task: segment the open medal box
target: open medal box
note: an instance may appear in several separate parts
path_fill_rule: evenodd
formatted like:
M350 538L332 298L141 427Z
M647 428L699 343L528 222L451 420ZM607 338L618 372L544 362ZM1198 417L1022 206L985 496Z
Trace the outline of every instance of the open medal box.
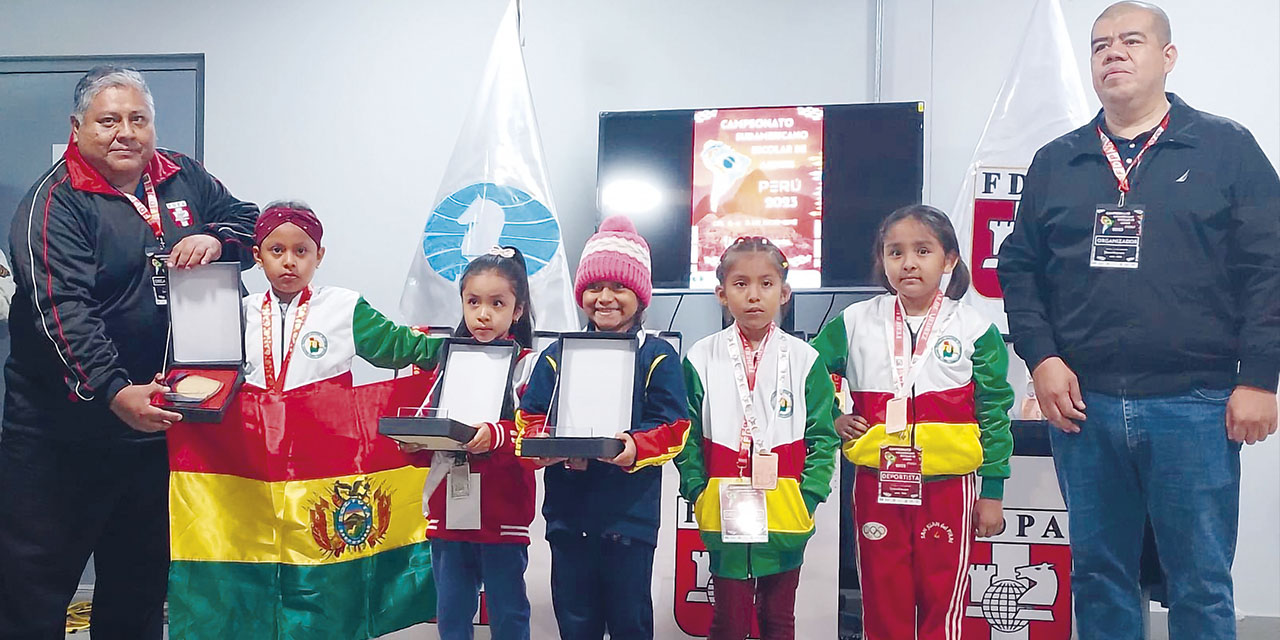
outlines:
M235 262L217 262L189 269L170 269L167 273L168 284L169 342L163 382L172 391L153 396L151 404L182 414L184 421L201 423L220 422L244 380L244 317L242 303L240 265Z
M636 360L640 342L635 334L596 332L561 333L558 337L560 357L556 384L547 417L549 437L523 438L520 455L526 457L565 458L612 458L623 452L623 442L615 437L617 433L633 428L633 404L636 381Z
M379 433L401 442L419 445L438 451L462 451L476 433L475 423L495 423L501 420L507 392L511 387L519 349L513 341L500 340L484 343L471 338L448 337L442 348L440 373L423 407L398 408L398 416L379 417Z

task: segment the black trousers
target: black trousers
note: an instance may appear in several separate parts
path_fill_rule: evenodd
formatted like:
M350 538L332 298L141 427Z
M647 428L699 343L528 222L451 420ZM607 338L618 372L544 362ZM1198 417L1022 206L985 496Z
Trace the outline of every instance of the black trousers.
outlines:
M165 441L139 442L65 442L7 429L0 438L0 639L64 639L66 611L90 555L94 556L96 575L90 633L94 640L160 640L168 569L168 467Z
M602 640L607 632L612 640L654 640L653 606L651 595L652 573L655 548L647 543L616 535L596 536L579 536L560 534L549 537L552 556L551 581L553 606L562 640Z

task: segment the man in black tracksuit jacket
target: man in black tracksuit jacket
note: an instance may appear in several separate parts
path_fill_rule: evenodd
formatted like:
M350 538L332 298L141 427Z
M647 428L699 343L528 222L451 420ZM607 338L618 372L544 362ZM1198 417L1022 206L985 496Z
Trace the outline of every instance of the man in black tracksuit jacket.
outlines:
M1280 375L1280 178L1248 130L1235 122L1195 110L1163 87L1177 59L1166 14L1147 3L1119 2L1103 12L1092 27L1092 82L1104 108L1092 122L1040 148L1028 171L1014 230L1000 250L998 270L1014 346L1031 370L1042 411L1055 427L1050 434L1056 470L1069 513L1075 619L1080 640L1136 640L1142 637L1145 602L1140 596L1138 577L1144 525L1149 517L1168 590L1170 639L1231 640L1237 637L1231 572L1239 520L1241 443L1255 443L1276 430L1276 390Z
M161 387L152 380L163 368L169 325L165 308L156 303L147 251L169 250L175 269L222 259L251 264L250 245L258 207L236 199L196 162L180 154L154 148L153 110L149 93L137 72L103 67L88 73L77 87L72 139L63 159L38 180L17 208L9 238L17 287L10 318L12 352L4 370L7 386L0 450L0 511L7 522L0 530L0 638L63 638L66 609L91 552L97 573L91 626L94 638L160 638L168 564L167 461L163 430L181 416L150 406L149 397Z

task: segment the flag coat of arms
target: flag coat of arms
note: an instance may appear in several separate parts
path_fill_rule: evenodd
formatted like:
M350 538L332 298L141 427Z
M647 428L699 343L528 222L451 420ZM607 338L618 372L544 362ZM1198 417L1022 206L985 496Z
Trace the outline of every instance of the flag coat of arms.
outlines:
M377 418L400 406L418 406L425 396L433 374L427 373L353 388L349 373L282 394L245 386L219 424L176 424L169 430L171 559L169 593L170 637L187 639L360 639L380 636L434 618L435 594L421 495L427 473L426 458L405 455L392 440L377 435Z
M513 0L508 7L495 36L489 58L467 118L458 137L405 282L400 305L407 321L416 325L456 325L461 317L457 280L471 260L497 245L517 247L525 258L538 330L565 331L580 329L560 226L552 196L519 39L517 7Z
M964 300L983 311L1005 334L1009 331L996 271L1000 246L1012 230L1026 172L1038 148L1083 124L1091 117L1058 0L1040 0L1036 4L1011 68L1001 88L961 186L960 195L950 213L959 240L962 257L971 270L973 285Z

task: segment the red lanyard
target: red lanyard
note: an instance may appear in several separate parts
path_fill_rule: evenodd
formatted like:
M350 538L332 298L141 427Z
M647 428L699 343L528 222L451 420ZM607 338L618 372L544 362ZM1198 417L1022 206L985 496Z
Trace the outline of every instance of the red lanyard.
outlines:
M273 333L271 329L271 319L274 314L271 308L271 295L268 291L264 296L261 312L263 358L264 364L265 383L268 390L282 391L289 364L302 327L308 313L311 291L309 287L302 292L296 312L291 337L281 364L279 379L275 376L273 353ZM284 318L282 313L282 323Z
M766 344L774 329L774 325L771 324L762 340L758 349L752 350L749 340L739 331L739 336L742 343L744 358L744 366L747 377L749 390L754 390L757 369L764 353Z
M148 225L159 242L161 247L165 247L161 218L158 207L158 201L155 190L149 175L144 173L141 178L147 202L145 207L132 193L122 193L133 205L138 213Z
M1167 113L1159 125L1155 128L1143 147L1134 159L1129 167L1125 167L1114 143L1104 132L1100 124L1097 128L1103 151L1117 180L1120 194L1119 199L1119 206L1124 207L1127 192L1131 189L1129 175L1139 165L1145 154L1157 141L1167 128L1170 119Z
M930 336L940 311L945 296L938 290L917 338L914 351L908 365L906 354L905 318L901 299L894 299L894 344L893 365L897 387L894 393L901 398L908 390L908 376L910 372L917 369L921 356L927 351Z

